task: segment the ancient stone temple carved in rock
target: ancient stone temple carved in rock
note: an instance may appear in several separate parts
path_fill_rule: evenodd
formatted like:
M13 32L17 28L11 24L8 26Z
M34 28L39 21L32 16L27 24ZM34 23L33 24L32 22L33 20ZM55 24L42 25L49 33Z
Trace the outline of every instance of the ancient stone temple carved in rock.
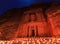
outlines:
M38 9L34 9L28 10L24 12L21 20L23 22L20 22L17 33L16 34L16 38L17 36L20 37L40 37L51 36L51 33L49 29L50 29L47 22L46 23L46 19L45 19L41 8L36 8Z

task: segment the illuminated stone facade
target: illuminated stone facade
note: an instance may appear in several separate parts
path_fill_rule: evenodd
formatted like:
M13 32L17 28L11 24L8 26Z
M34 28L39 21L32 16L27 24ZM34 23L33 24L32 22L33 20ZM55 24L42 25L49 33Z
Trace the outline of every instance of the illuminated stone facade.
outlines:
M41 8L37 8L39 9L32 9L24 12L22 18L22 20L19 25L18 30L16 34L16 38L17 36L20 37L42 37L51 36L52 33L49 31L51 31L47 22L46 23L46 19L45 19ZM22 22L22 23L21 24L21 22Z

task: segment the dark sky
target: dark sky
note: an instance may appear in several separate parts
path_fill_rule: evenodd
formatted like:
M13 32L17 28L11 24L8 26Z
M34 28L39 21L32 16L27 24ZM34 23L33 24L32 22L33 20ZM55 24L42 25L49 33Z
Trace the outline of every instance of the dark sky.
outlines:
M8 9L15 8L19 8L29 6L34 3L43 2L57 2L55 1L60 2L57 0L0 0L0 15L7 11Z

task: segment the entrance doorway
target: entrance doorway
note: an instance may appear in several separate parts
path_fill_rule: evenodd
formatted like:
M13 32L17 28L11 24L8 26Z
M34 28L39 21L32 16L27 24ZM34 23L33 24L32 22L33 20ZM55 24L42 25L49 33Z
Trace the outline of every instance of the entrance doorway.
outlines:
M32 37L36 36L35 35L35 33L33 29L32 31Z

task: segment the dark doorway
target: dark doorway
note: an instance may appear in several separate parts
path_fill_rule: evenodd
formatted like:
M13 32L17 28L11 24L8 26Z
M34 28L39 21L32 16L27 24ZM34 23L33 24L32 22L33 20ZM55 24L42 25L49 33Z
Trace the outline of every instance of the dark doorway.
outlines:
M36 36L35 35L35 33L33 29L32 31L32 37Z

